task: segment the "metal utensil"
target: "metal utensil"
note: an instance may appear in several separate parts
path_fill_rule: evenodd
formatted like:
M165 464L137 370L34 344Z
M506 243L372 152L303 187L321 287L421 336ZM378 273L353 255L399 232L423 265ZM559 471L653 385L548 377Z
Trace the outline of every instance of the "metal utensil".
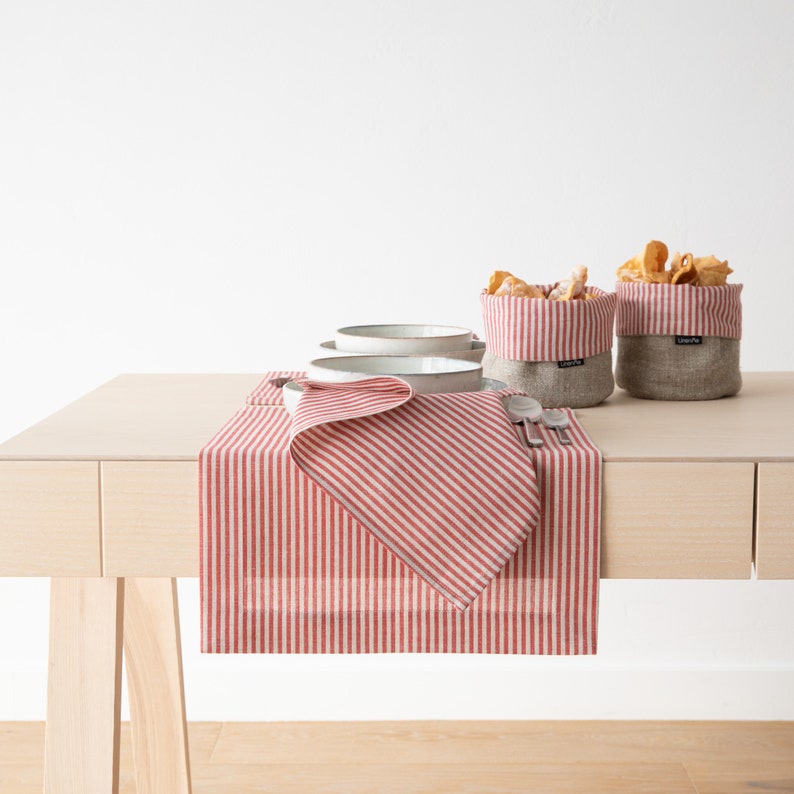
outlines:
M560 444L565 445L569 445L573 443L565 430L569 423L568 415L564 412L558 409L547 409L542 411L541 420L545 426L556 430Z
M531 397L520 395L514 395L509 398L505 407L509 420L515 424L523 423L528 444L533 447L543 446L543 441L534 424L540 419L542 412L542 407L538 401Z

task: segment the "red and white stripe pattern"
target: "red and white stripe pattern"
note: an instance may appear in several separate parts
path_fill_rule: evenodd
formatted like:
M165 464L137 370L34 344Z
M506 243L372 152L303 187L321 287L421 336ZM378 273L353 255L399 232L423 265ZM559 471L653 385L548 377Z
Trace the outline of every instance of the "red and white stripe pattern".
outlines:
M728 284L721 286L693 286L686 284L661 284L626 282L618 282L617 288L616 332L618 336L647 335L683 335L720 337L740 339L742 322L741 299L742 284Z
M558 361L590 357L612 349L616 295L590 286L586 291L599 297L591 299L558 301L490 295L483 291L481 298L487 350L494 355L505 359L523 361ZM554 285L539 285L545 293Z
M548 654L587 654L596 652L598 599L601 457L570 411L572 446L559 446L555 432L540 428L547 446L532 451L542 507L539 525L465 612L459 610L416 574L329 495L298 468L289 454L290 419L282 407L253 406L240 409L200 453L200 566L202 651L220 653L365 653L428 652Z
M311 380L305 377L295 379L304 390L292 418L291 438L295 439L302 433L319 424L359 418L396 409L415 396L414 390L407 382L392 376L377 376L350 382L327 382Z
M306 388L296 408L291 431L291 454L298 466L412 570L458 608L464 610L512 556L539 519L540 509L534 467L506 417L499 393L492 391L417 395L399 378L381 377L344 384L304 384Z
M254 390L246 397L246 404L253 405L283 405L283 395L282 388L284 383L288 380L294 380L305 376L305 372L294 370L272 373L261 381Z

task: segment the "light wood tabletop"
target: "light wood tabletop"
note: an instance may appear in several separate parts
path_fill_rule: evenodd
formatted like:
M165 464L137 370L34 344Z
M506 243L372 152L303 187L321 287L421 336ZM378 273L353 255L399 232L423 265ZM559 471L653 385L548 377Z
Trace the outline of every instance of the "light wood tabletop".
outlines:
M198 451L238 408L264 375L122 375L0 445L0 535L7 551L0 563L0 575L197 576L196 536L198 493L196 466ZM602 405L577 411L577 416L603 455L602 578L749 578L754 560L760 577L794 576L794 561L783 524L790 511L781 489L788 484L794 462L794 422L787 411L794 394L794 373L746 373L742 391L735 397L703 402L663 402L633 399L619 389Z
M45 773L46 792L117 791L122 648L126 659L139 791L190 792L190 782L175 577L198 574L198 452L262 380L263 374L215 375L162 375L121 375L0 445L0 576L51 576L50 657ZM713 401L677 403L633 399L618 389L604 404L575 412L603 456L601 547L601 578L794 578L794 421L789 412L794 396L794 373L745 373L743 390L734 397Z
M0 460L196 460L199 449L237 408L241 407L247 394L262 380L263 374L127 374L114 379L0 445ZM606 461L647 460L794 461L794 420L789 411L794 390L794 372L767 373L745 373L742 391L734 397L698 402L669 402L634 399L619 388L600 406L575 411Z

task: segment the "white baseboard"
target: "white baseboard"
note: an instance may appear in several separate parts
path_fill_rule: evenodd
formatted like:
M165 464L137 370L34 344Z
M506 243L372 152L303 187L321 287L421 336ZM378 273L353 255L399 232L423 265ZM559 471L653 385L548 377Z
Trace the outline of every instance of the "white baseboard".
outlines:
M245 676L196 676L191 683L202 689L201 703L188 701L188 719L197 720L279 721L284 720L383 720L428 719L482 720L623 719L794 720L793 669L785 670L714 671L600 670L583 672L545 671L533 676L514 671L508 674L428 672L392 675L330 672L307 677L297 673L282 673L274 680Z
M570 669L500 670L398 670L324 669L311 671L299 662L297 671L284 670L283 657L275 671L264 663L262 671L186 671L187 717L194 721L305 721L442 719L469 720L625 719L794 720L793 669L704 670ZM6 675L0 683L0 720L44 720L46 713L46 671L21 671ZM121 719L129 719L125 700Z
M794 720L794 636L791 607L794 600L794 581L766 582L602 581L598 655L591 657L538 657L457 655L321 656L201 655L197 580L179 580L179 596L188 719L210 721L461 719L668 719ZM13 639L0 649L0 721L45 719L47 682L47 581L0 580L0 636ZM126 699L122 714L127 719Z

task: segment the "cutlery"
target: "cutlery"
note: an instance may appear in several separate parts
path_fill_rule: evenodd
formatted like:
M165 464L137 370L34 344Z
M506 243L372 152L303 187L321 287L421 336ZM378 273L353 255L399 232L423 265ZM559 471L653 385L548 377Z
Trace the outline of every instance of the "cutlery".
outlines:
M540 419L542 412L542 407L538 401L531 397L520 395L514 395L507 401L506 410L509 420L515 424L523 423L528 444L533 447L543 446L543 442L534 423Z
M555 429L557 432L560 444L564 445L568 445L572 444L571 440L565 430L569 423L568 417L566 413L558 409L545 409L541 415L541 420L545 426Z

